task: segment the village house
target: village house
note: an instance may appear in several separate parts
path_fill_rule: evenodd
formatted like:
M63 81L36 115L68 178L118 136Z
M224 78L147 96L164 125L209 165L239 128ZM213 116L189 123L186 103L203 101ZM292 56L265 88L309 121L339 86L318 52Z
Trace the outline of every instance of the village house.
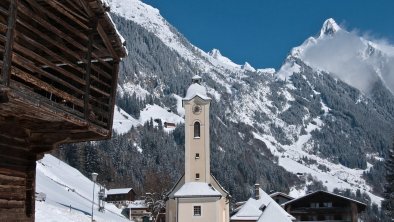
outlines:
M201 77L197 76L192 77L192 82L187 91L185 98L183 98L183 106L185 110L185 173L168 194L166 204L166 222L229 222L229 201L230 195L222 187L216 179L211 175L210 166L210 160L209 111L211 99L207 95L206 88L201 85Z
M136 194L132 188L120 188L116 189L111 189L106 192L106 196L105 201L109 203L112 203L118 206L127 206L127 205L132 203L135 199Z
M35 186L36 160L41 159L44 153L52 150L60 144L111 138L111 134L119 66L119 61L127 55L122 38L118 33L109 15L109 7L101 0L70 0L64 1L42 0L0 0L0 7L0 126L0 186L4 185L0 199L0 221L35 221Z
M299 198L294 199L285 203L282 205L286 211L295 217L297 221L340 221L357 222L359 213L365 210L366 204L343 196L328 192L324 191L317 191L308 194Z
M233 222L291 222L295 220L295 218L284 210L280 205L258 186L260 185L256 183L254 197L250 198L245 202L235 209L231 217L230 221Z
M136 222L147 222L151 221L152 214L153 213L149 212L149 207L145 200L135 200L127 206L127 208L129 211L129 219Z

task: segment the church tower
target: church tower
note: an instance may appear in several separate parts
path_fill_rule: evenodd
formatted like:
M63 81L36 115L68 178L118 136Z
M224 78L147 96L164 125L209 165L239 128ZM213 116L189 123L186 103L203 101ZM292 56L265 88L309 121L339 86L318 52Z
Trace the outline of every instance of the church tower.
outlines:
M185 182L201 182L210 183L210 152L209 119L209 112L211 99L207 96L205 87L201 86L201 77L196 75L192 79L192 84L188 89L185 97L183 100L183 106L185 110Z
M166 222L229 222L229 203L230 195L211 174L210 169L210 125L209 120L211 98L208 97L206 89L201 83L202 78L196 75L192 79L192 83L189 87L185 96L182 101L185 112L185 173L167 195L166 208Z

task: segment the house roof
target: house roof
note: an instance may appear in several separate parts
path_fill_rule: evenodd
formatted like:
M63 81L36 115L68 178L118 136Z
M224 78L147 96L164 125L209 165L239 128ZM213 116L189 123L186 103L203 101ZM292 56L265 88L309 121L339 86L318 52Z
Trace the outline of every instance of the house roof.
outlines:
M231 221L244 220L251 220L261 222L269 222L273 221L278 222L290 222L296 219L289 214L278 204L266 193L259 187L259 193L260 199L249 198L247 202L242 206L236 214L231 217Z
M359 207L364 208L366 207L366 204L364 203L350 198L336 194L329 192L320 190L308 194L304 196L294 199L282 204L282 206L286 206L308 198L313 196L321 194L328 195L348 201L350 201L356 203Z
M280 192L275 192L269 195L269 196L273 198L273 197L280 196L284 197L290 200L292 200L295 198L293 197L292 197L284 193Z
M220 192L216 190L213 186L207 183L203 182L188 182L183 185L174 195L176 197L220 197L222 196Z
M134 191L133 188L118 188L116 189L112 189L108 190L106 194L108 195L123 194L127 194L131 191L135 192Z

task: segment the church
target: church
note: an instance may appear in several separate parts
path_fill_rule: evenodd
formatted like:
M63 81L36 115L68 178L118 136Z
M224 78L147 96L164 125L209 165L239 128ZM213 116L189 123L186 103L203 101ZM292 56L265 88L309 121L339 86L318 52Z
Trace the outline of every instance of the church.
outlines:
M189 87L182 103L185 110L185 172L168 194L168 199L166 203L166 222L225 222L229 221L229 209L230 195L211 174L210 169L210 136L209 113L211 98L207 96L206 88L201 85L201 77L196 75L192 79L192 83Z

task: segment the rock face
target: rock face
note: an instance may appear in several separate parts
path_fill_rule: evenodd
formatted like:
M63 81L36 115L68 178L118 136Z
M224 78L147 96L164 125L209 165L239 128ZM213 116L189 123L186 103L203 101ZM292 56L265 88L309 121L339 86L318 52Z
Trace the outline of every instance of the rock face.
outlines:
M127 43L129 55L121 65L118 89L118 106L136 118L145 105L154 103L182 117L179 100L190 84L191 77L197 74L203 77L205 86L210 97L215 100L211 108L212 167L213 174L236 199L247 199L253 183L259 182L267 190L274 190L287 192L291 189L294 195L301 194L307 190L294 185L310 184L311 180L321 181L330 190L337 188L366 191L375 202L381 200L371 192L381 192L379 185L371 183L382 176L382 158L386 157L394 129L394 97L388 85L390 68L391 54L378 45L370 42L364 46L367 40L356 41L350 49L357 48L352 56L380 55L388 65L373 63L377 58L363 60L356 56L354 65L364 61L369 70L379 68L375 73L377 77L366 91L346 79L357 74L351 72L345 79L340 71L340 64L327 52L327 60L332 60L332 66L322 58L318 61L311 60L315 48L320 50L329 49L321 46L330 41L338 42L353 39L353 35L340 28L333 19L326 20L319 36L307 39L304 44L293 49L280 69L255 69L248 64L237 65L216 50L206 53L191 44L159 15L159 11L137 0L110 0L114 21ZM151 121L103 145L92 144L102 156L116 162L114 172L109 177L116 183L122 183L120 173L142 189L149 173L166 174L173 181L179 178L182 173L183 154L182 125L178 125L176 129L168 134L151 127L161 125ZM133 167L133 172L127 168Z

